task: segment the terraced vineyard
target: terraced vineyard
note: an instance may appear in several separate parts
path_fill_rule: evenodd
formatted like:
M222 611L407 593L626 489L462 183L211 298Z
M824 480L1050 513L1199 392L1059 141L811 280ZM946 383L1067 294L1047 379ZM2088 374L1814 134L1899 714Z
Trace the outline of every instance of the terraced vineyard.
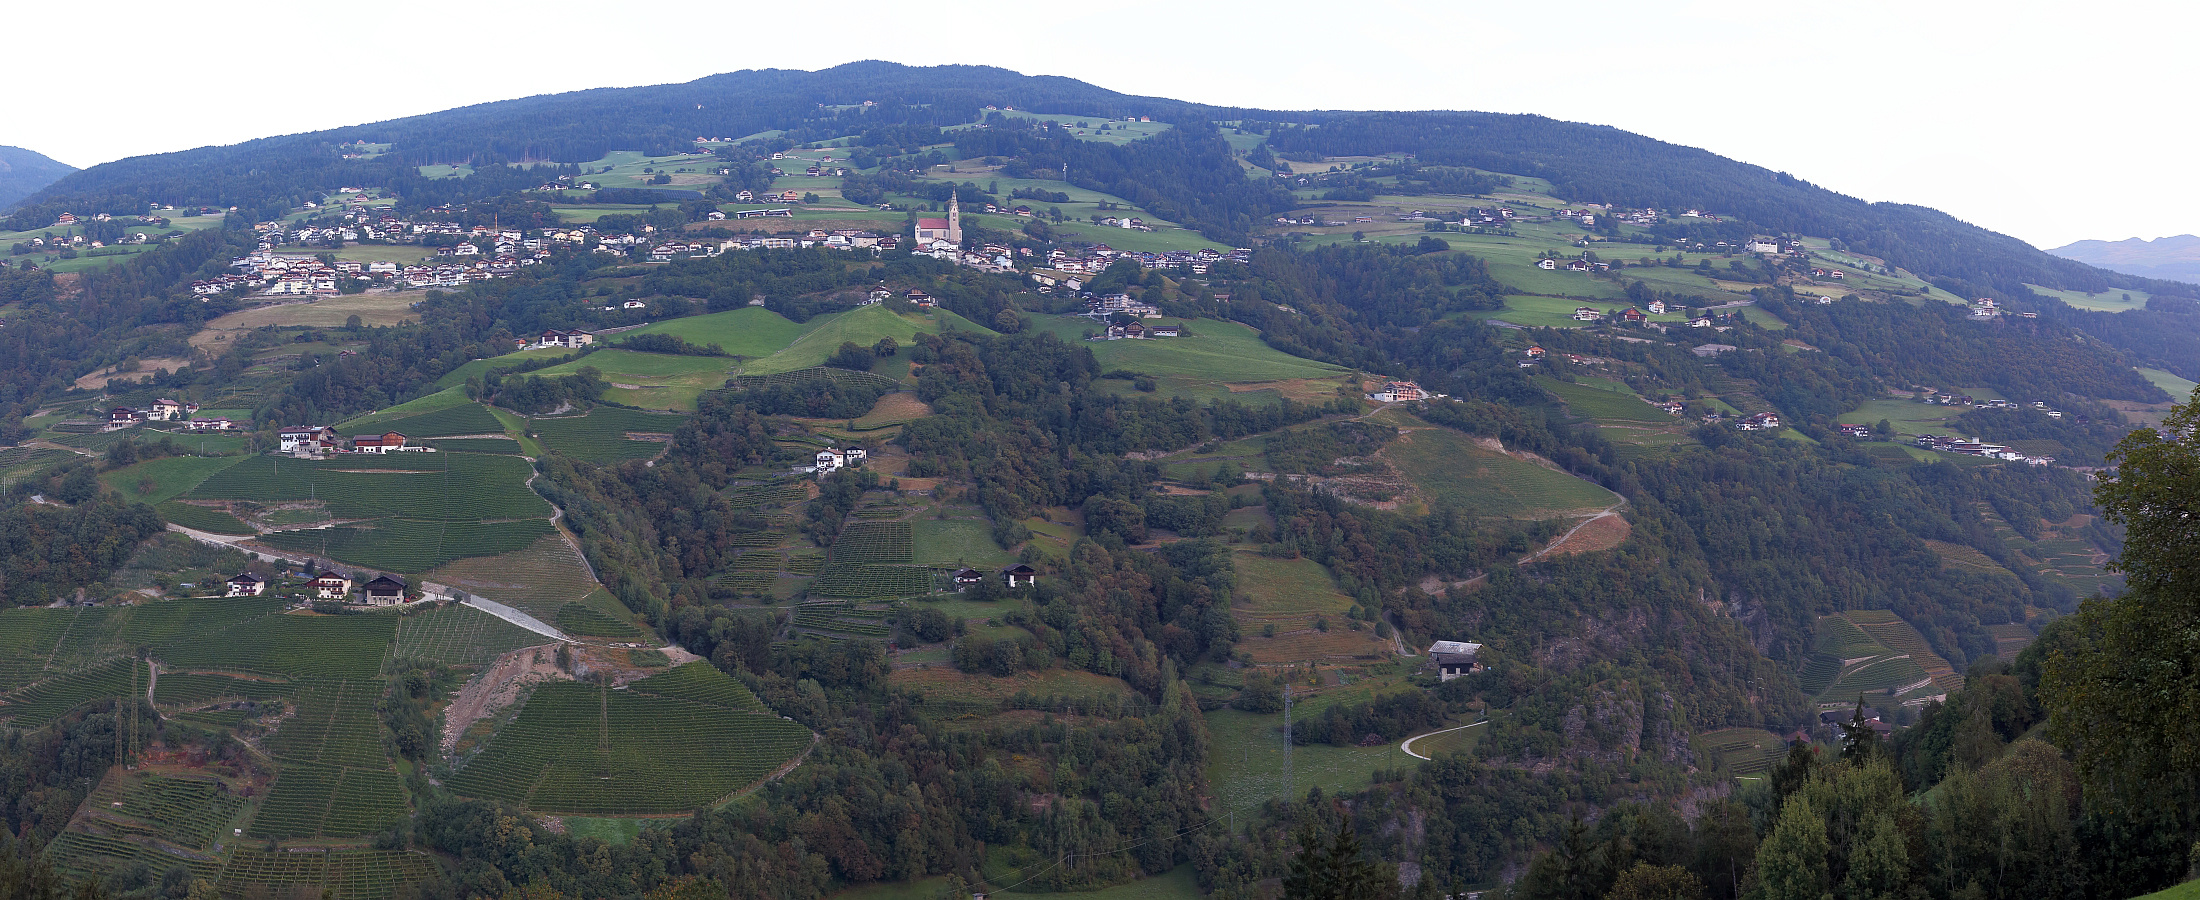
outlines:
M138 862L144 863L151 872L164 872L179 864L190 870L195 878L211 880L218 876L222 867L218 860L187 857L163 851L152 846L111 834L93 834L82 831L67 831L57 836L45 851L46 857L60 873L76 878L98 878Z
M1784 741L1778 736L1760 729L1742 728L1731 728L1702 733L1694 742L1703 751L1718 761L1730 776L1758 775L1771 770L1783 760L1787 751Z
M264 743L266 751L284 763L303 762L342 767L377 769L387 765L376 707L383 690L380 682L319 682L302 683L295 692L296 714L285 720L278 731Z
M640 629L628 622L583 603L576 602L567 604L558 610L555 617L557 627L568 634L589 637L618 638L632 638L641 636Z
M392 417L385 415L370 416L338 425L338 431L347 436L354 434L378 434L391 431L399 432L410 438L430 438L455 435L501 434L505 430L501 422L479 403L461 402L442 409L411 415Z
M396 572L421 573L464 558L492 556L523 550L554 530L546 519L523 519L496 522L432 521L386 518L361 525L273 532L257 540L273 548L329 557L349 563Z
M223 535L246 535L255 533L255 529L223 510L171 500L158 504L156 510L164 520L183 527Z
M667 440L638 440L630 438L628 434L670 434L686 421L686 416L646 412L599 405L584 415L529 419L529 426L548 449L593 462L608 463L655 457L667 447Z
M883 611L858 609L852 602L828 602L809 602L796 608L793 617L793 624L798 627L878 638L885 638L891 629L882 620Z
M388 615L349 615L337 616L269 615L253 619L212 634L155 647L155 656L167 666L197 671L230 672L286 678L321 678L364 681L375 678L395 634L398 618Z
M6 696L0 707L0 716L13 726L26 729L42 728L78 708L102 700L115 700L132 695L134 668L136 690L142 690L147 683L148 673L145 664L131 660L115 660L91 669L67 673L31 685Z
M402 886L427 880L436 866L427 855L415 852L368 850L320 850L307 852L269 851L253 848L238 848L221 874L219 889L224 898L232 900L255 896L284 897L300 890L319 897L324 889L332 900L394 900Z
M429 442L438 449L447 452L483 453L490 454L519 454L524 451L519 442L508 438L440 438Z
M1893 693L1911 697L1960 689L1963 680L1944 659L1932 651L1920 633L1890 611L1861 610L1820 618L1817 625L1815 652L1799 675L1799 687L1829 704L1852 703L1860 693Z
M728 392L746 391L762 388L804 385L821 380L837 384L862 385L890 391L901 387L900 382L872 373L821 366L814 366L786 372L757 375L739 375L729 380L724 390Z
M188 847L211 847L227 830L227 824L247 806L244 798L227 790L217 779L172 777L154 775L141 778L125 792L119 801L121 812L160 827L163 837Z
M482 666L509 651L545 643L550 639L477 609L461 605L452 605L442 609L406 617L398 627L395 657L432 659L450 666Z
M9 691L43 677L47 660L67 629L82 611L73 609L67 610L16 608L0 611L0 692Z
M808 485L798 482L744 486L728 491L729 500L736 508L779 508L808 499Z
M1844 671L1826 690L1824 696L1829 701L1852 700L1860 694L1896 692L1910 688L1930 678L1914 659L1898 655L1875 659Z
M457 522L548 517L550 505L526 485L533 470L525 460L507 456L463 453L403 454L347 456L334 460L307 460L269 456L256 456L214 474L184 496L191 499L242 500L265 503L317 500L327 505L331 514L341 519L400 519Z
M1946 691L1960 690L1964 683L1963 676L1955 671L1947 661L1932 650L1927 642L1915 628L1890 611L1852 611L1846 615L1860 628L1880 643L1899 653L1906 654L1932 679L1935 689Z
M707 662L697 660L674 668L664 673L643 679L626 686L630 691L705 704L743 712L771 714L769 709L742 683Z
M536 688L516 717L447 783L452 790L463 795L521 803L538 812L613 815L672 813L702 808L762 778L801 752L812 740L807 728L776 716L635 690L613 691L575 682L552 682ZM657 684L656 690L686 694L696 686L685 681L695 676L674 670L682 682Z
M385 768L347 768L309 763L285 763L245 833L254 838L290 838L359 836L386 830L405 815L404 790L396 771Z
M854 522L846 526L831 549L832 565L869 563L908 564L913 556L913 532L908 522Z
M425 578L465 592L518 608L546 622L554 617L560 607L583 598L599 587L578 551L562 536L551 532L520 550L495 556L475 557L452 562L429 573Z
M1986 631L1996 640L1996 655L2005 660L2012 661L2032 642L2035 636L2029 626L2020 624L1984 625Z
M920 595L935 590L937 579L931 570L916 566L871 564L834 564L827 567L808 588L811 596L856 599Z
M263 701L290 697L297 687L294 683L286 681L248 679L216 674L176 673L162 672L157 681L154 694L155 704L166 706L197 707L220 700L242 700Z

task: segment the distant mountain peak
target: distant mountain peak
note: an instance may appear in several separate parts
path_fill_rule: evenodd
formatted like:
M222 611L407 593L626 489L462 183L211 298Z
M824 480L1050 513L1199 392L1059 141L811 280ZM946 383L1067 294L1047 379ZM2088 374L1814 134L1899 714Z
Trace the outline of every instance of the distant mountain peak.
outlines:
M5 210L17 202L78 169L31 150L10 146L0 146L0 210Z
M2119 241L2083 240L2046 251L2051 254L2126 274L2190 282L2200 282L2200 235L2185 234L2151 239L2134 237Z

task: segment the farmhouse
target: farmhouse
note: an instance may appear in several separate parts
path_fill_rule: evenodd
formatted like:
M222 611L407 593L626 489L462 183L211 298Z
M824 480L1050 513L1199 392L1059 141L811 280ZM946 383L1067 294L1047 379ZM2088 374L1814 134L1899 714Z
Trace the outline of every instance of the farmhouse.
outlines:
M1474 643L1454 641L1436 641L1427 652L1436 666L1441 681L1448 681L1479 669L1476 657L1482 645Z
M848 464L849 458L843 451L832 448L827 448L815 452L815 469L817 473L823 474L834 471Z
M186 405L175 400L163 398L154 401L147 413L147 419L155 421L171 421L183 419L186 414Z
M404 581L387 575L381 575L363 585L364 605L377 607L398 605L403 602L408 587Z
M578 348L592 344L594 337L592 333L581 330L548 329L542 333L538 342L541 346Z
M1013 588L1035 584L1037 572L1033 567L1025 564L1019 564L1008 568L1003 571L1003 576L1008 587Z
M957 571L951 576L957 591L960 592L980 583L985 579L983 573L973 568L965 568Z
M279 429L279 451L289 453L308 454L332 450L337 446L338 437L334 429L327 426L293 426Z
M1408 381L1390 381L1385 385L1384 389L1369 395L1370 399L1383 403L1400 402L1415 402L1423 399L1427 396L1416 383Z
M407 449L407 437L400 433L392 431L377 435L355 435L352 439L352 452L380 454Z
M249 573L243 573L227 580L225 597L254 597L261 596L267 587L265 581Z
M326 572L315 578L311 585L318 599L329 600L342 600L349 595L353 583L349 577L333 572Z

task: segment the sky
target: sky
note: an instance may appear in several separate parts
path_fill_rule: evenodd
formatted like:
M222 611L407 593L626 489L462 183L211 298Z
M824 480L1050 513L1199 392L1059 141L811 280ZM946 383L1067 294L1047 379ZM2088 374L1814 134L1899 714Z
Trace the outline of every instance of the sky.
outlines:
M2046 248L2083 240L2200 233L2200 184L2184 158L2200 126L2177 99L2200 73L2200 57L2185 45L2200 15L2194 4L1937 0L1817 2L1366 0L1350 3L1133 0L1001 5L848 2L645 6L548 0L520 6L396 0L326 4L110 0L97 5L37 3L10 13L5 47L12 71L43 74L0 113L0 145L19 145L81 167L124 157L362 123L512 97L597 87L668 83L747 68L816 69L867 58L917 65L978 64L1081 79L1113 90L1215 104L1281 109L1459 109L1531 113L1612 126L1762 165L1862 199L1922 204Z

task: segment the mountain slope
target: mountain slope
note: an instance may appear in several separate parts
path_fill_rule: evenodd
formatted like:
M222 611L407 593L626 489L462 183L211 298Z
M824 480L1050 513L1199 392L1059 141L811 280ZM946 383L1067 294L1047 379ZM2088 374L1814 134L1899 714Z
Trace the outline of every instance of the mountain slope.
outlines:
M2051 254L2112 271L2144 277L2196 283L2200 283L2200 236L2187 234L2150 240L2136 237L2120 241L2084 240L2046 251Z
M7 209L18 201L79 170L37 152L18 147L0 146L0 210Z
M148 202L241 207L267 218L345 185L382 186L425 204L473 200L530 186L539 175L498 165L512 161L579 163L631 148L659 156L690 149L698 136L740 138L775 131L798 143L905 127L945 127L976 122L990 106L1092 116L1142 116L1201 127L1175 141L1177 147L1107 147L1111 159L1077 159L1070 181L1089 188L1095 166L1126 174L1103 185L1121 196L1141 192L1214 211L1185 223L1218 240L1235 242L1269 210L1266 199L1244 197L1245 180L1238 163L1208 140L1208 122L1235 119L1266 133L1274 150L1338 156L1414 153L1424 162L1546 178L1568 200L1717 211L1767 230L1828 235L1931 279L1958 295L2024 296L2024 283L2091 293L2114 287L2184 295L2192 289L2147 282L2044 253L2022 242L1923 207L1860 201L1781 173L1616 129L1527 115L1241 110L1118 93L1077 80L978 66L912 67L872 60L816 71L746 70L676 84L540 95L382 122L116 161L63 178L28 200L14 225L21 228L62 212L136 212ZM476 173L468 179L429 182L417 166L469 162ZM958 148L978 151L984 133L958 132ZM1043 148L1017 145L1000 148L1019 154Z

